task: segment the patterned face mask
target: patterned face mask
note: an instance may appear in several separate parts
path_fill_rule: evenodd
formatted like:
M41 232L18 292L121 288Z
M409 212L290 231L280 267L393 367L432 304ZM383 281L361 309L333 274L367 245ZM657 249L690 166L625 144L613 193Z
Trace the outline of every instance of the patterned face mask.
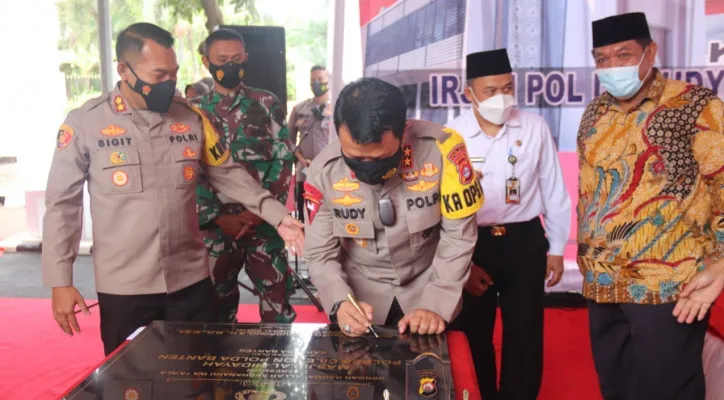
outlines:
M220 66L209 62L209 70L214 80L223 87L229 89L234 89L238 87L242 80L245 74L246 62L242 63L229 62Z

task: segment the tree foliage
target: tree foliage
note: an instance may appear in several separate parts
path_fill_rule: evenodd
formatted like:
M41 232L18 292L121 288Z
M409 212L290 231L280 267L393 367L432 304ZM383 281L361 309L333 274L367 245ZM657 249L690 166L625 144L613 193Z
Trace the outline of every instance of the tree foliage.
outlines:
M157 15L168 11L175 20L183 19L191 23L195 15L197 15L200 11L204 13L207 20L206 25L207 32L212 32L216 26L224 25L224 14L221 9L225 4L225 0L159 0L156 4L156 9ZM228 4L233 5L233 13L238 18L241 14L245 25L251 25L259 20L259 14L256 8L255 0L229 0Z
M209 33L209 24L246 25L280 25L286 28L288 82L288 98L296 98L294 72L297 64L324 63L326 59L326 48L327 26L326 13L315 19L305 19L288 12L286 18L281 18L277 13L260 15L256 0L109 0L112 38L116 37L122 29L136 22L152 22L171 32L176 40L176 51L180 67L179 89L207 75L196 49ZM58 46L62 57L60 68L66 75L70 102L69 106L77 106L88 98L100 94L99 73L100 55L97 20L97 0L56 0L60 25L60 35ZM210 3L217 8L221 18L215 21L206 6Z

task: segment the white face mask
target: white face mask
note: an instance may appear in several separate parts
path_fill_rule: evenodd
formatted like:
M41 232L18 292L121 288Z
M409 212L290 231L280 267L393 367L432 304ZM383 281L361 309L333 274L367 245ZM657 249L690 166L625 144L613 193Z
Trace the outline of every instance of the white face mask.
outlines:
M498 94L482 102L478 101L474 93L471 92L472 96L477 104L477 111L481 117L490 122L497 125L501 125L505 123L509 117L515 104L515 100L514 96L507 94Z

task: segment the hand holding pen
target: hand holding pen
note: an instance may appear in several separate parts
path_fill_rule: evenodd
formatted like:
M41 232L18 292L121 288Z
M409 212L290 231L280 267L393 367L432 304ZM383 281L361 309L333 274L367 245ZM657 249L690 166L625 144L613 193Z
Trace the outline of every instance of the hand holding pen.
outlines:
M347 299L341 303L337 312L337 321L341 329L346 336L355 337L361 336L367 333L372 332L376 337L377 335L371 325L374 309L372 306L363 302L359 302L349 293Z

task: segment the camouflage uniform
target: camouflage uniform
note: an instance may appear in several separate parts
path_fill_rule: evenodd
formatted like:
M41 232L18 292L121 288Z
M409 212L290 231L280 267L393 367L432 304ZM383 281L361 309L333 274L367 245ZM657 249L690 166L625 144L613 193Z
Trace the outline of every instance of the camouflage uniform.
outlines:
M292 276L288 273L288 261L284 242L273 227L266 223L257 226L254 231L237 241L223 234L213 221L220 215L241 213L244 209L240 204L227 202L222 194L215 191L205 178L201 175L197 189L197 210L200 225L204 231L204 241L208 250L214 283L219 321L235 321L239 301L238 274L244 266L260 297L260 314L262 322L292 322L296 316L288 301L293 288ZM224 144L230 149L234 161L243 165L279 202L286 203L294 158L285 121L284 108L272 93L244 86L233 96L223 96L214 90L192 101L205 112L223 139Z

